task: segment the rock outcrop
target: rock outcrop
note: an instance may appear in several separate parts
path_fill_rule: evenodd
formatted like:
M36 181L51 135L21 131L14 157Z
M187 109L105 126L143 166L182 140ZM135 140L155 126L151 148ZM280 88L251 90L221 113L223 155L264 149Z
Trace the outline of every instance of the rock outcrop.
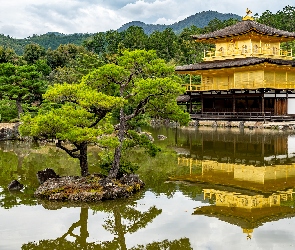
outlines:
M18 126L19 128L19 123L0 123L0 140L11 140L18 139L19 137Z
M14 180L7 186L9 187L7 187L9 191L19 191L23 188L23 184L22 184L16 180Z
M37 178L40 184L42 184L46 181L51 178L59 178L59 177L55 172L53 169L47 168L43 170L37 172Z

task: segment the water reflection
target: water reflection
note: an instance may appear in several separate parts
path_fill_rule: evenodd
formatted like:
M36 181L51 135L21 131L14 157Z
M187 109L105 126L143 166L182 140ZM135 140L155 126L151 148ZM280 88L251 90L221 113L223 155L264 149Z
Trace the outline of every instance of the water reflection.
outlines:
M196 215L205 215L211 217L215 217L221 220L240 227L242 228L243 232L247 234L247 238L251 239L254 228L256 228L263 225L263 223L277 220L284 218L295 217L295 210L293 206L289 206L283 201L292 201L293 189L291 189L284 191L279 191L268 196L260 194L252 195L246 195L242 193L224 191L212 189L204 189L204 199L214 200L215 204L210 206L205 206L196 208L193 214Z
M138 245L128 249L126 242L126 235L132 234L152 223L157 216L161 214L162 210L158 209L154 206L150 207L147 211L138 211L136 208L136 203L131 199L113 202L111 201L98 204L89 204L89 208L82 205L80 209L80 215L79 220L73 223L66 232L56 239L41 240L38 242L30 242L22 245L22 250L41 249L56 249L56 245L60 249L120 249L124 250L129 249L137 250L144 249L171 249L175 248L184 249L192 249L188 238L184 238L172 241L166 240L159 242L152 242L145 245ZM108 231L114 236L112 240L95 242L89 241L89 234L88 229L89 221L89 212L92 212L97 213L102 211L107 214L102 225L103 228ZM64 203L56 202L48 202L42 201L44 207L48 209L58 209L64 206ZM76 206L78 204L72 204L72 206Z
M178 166L182 168L186 168L186 174L171 177L171 180L177 180L188 181L197 185L201 183L207 187L202 190L204 196L202 200L207 201L212 205L197 207L194 212L193 215L204 215L210 217L214 217L234 225L241 227L243 232L247 234L247 239L251 239L253 230L261 226L265 223L295 216L294 201L293 192L294 194L295 179L294 134L286 133L271 134L258 132L246 134L223 130L221 133L214 131L203 130L199 131L196 142L189 140L189 142L183 145L187 150L185 154L178 158Z
M79 174L78 162L70 158L63 152L51 145L47 146L17 142L0 142L0 249L85 249L228 249L250 249L254 245L254 249L261 248L271 249L275 246L284 247L294 243L295 235L291 227L295 225L295 205L293 192L295 184L295 133L280 132L242 131L232 129L218 130L207 129L185 130L160 128L152 131L156 143L166 149L155 158L151 158L138 151L130 153L129 157L140 165L139 173L146 184L146 190L127 200L110 201L92 204L53 203L35 199L33 193L38 184L35 173L39 170L48 167L53 168L60 175L74 175ZM11 179L17 179L26 186L21 192L9 192L6 188ZM96 171L98 155L94 148L89 154L92 171ZM159 133L168 137L165 141L156 140ZM221 242L227 243L221 246Z

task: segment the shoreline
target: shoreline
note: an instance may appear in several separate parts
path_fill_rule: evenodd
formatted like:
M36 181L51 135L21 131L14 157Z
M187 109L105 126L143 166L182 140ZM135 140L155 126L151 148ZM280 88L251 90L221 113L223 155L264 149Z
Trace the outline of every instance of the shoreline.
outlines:
M11 140L20 139L19 132L18 133L18 128L20 124L21 123L0 123L0 141L3 140Z
M188 129L204 127L211 128L237 128L242 129L247 128L251 130L254 129L265 129L276 130L280 131L284 130L295 131L295 121L278 122L274 122L266 121L267 122L259 121L233 121L217 120L219 121L213 120L191 120L187 126L180 126L181 129ZM20 123L0 123L0 141L11 140L18 140L22 139L19 134L18 129ZM166 125L173 127L180 127L174 122ZM161 122L157 123L153 125L165 125ZM154 126L151 124L152 128Z
M184 126L181 128L202 127L223 128L236 128L261 129L282 130L295 130L295 120L293 121L279 122L271 122L265 121L267 122L260 121L254 122L256 121L230 121L220 120L216 121L212 120L202 120L200 121L193 121L189 122L188 126Z

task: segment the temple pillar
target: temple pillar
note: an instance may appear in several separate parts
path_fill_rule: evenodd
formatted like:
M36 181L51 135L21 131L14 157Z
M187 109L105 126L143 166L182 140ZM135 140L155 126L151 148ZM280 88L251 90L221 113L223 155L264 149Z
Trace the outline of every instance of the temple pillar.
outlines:
M233 101L233 108L232 112L235 113L236 111L236 106L235 108L236 105L235 94L233 94L233 99L232 97Z
M203 101L204 103L203 93L201 93L201 114L203 114L203 110L204 106Z
M192 111L192 98L190 94L189 107L189 112L191 115Z

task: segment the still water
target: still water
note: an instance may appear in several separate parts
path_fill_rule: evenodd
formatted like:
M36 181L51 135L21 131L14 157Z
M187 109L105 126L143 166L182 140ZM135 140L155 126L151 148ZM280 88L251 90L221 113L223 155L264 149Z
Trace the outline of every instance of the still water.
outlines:
M0 142L0 249L135 249L281 249L295 249L295 213L293 192L295 185L295 133L274 131L221 129L206 129L180 130L164 128L159 128L151 131L156 143L164 149L156 158L151 158L140 152L135 152L129 156L141 166L138 172L146 184L146 188L129 199L95 203L77 204L44 201L35 199L33 193L37 186L36 171L46 168L53 168L59 175L78 175L79 171L77 162L53 146L19 142ZM6 188L12 179L17 179L26 186L21 192L8 192ZM93 148L89 153L90 170L96 172L98 157L97 150ZM166 140L161 141L156 138L159 134L168 136Z

